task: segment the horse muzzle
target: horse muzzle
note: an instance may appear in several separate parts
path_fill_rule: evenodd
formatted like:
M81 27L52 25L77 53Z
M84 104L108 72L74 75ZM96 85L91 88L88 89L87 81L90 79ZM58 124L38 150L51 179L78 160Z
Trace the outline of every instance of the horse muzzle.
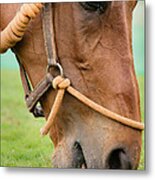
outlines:
M125 170L136 169L137 167L130 153L123 148L113 148L110 150L103 152L104 151L98 151L92 150L90 147L90 151L86 151L88 150L82 145L82 141L81 144L79 140L74 142L70 148L69 150L67 145L61 145L56 151L53 157L53 162L54 167L59 168L72 168L91 169L118 169L120 170L127 169ZM99 148L95 148L97 149L99 150Z
M132 164L130 159L126 152L122 149L120 148L112 150L109 154L105 163L101 164L98 168L98 165L93 162L90 163L94 165L91 168L91 165L89 168L89 164L88 165L84 155L82 148L79 142L76 141L73 146L73 156L72 167L75 168L80 168L85 169L90 168L99 169L103 168L104 169L132 169ZM104 164L104 166L102 165Z

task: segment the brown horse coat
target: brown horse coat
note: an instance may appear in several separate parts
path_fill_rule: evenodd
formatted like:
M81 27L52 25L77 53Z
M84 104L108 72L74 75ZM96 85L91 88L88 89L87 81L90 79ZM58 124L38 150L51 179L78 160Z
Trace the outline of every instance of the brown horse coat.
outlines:
M54 13L56 41L58 55L65 72L65 76L70 78L73 86L82 93L101 105L121 115L140 121L140 108L138 87L134 69L132 50L132 34L131 30L132 24L132 12L136 4L136 1L121 1L123 2L112 1L108 6L104 13L92 12L86 10L78 3L56 3L53 9ZM55 146L55 152L53 158L54 167L77 167L74 163L77 156L74 150L74 145L80 149L80 156L81 153L88 168L130 168L135 169L138 165L140 155L141 143L141 132L132 129L115 122L95 112L79 102L71 96L67 94L66 95L56 121L50 132L50 136ZM39 16L31 22L22 40L13 48L24 66L34 87L41 80L45 73L47 62L44 45L42 26L41 19L41 15L37 15ZM22 4L2 4L0 10L2 15L1 20L1 30L3 30L15 15ZM42 103L45 115L47 118L54 100L55 92L50 91L42 98Z

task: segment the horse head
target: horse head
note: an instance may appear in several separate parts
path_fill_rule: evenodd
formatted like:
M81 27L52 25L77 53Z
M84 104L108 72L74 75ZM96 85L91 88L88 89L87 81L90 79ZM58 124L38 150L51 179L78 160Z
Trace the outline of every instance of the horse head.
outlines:
M134 67L132 49L132 13L136 5L136 1L111 1L105 2L59 3L54 4L52 10L54 18L54 27L56 47L59 62L63 68L65 77L69 78L73 87L92 100L102 106L112 111L125 117L133 119L138 122L140 121L140 113L139 92ZM68 93L66 93L55 121L50 129L49 135L53 142L55 147L55 151L53 157L53 163L54 167L63 168L91 168L124 169L136 169L139 162L141 146L141 131L136 130L120 123L113 121L108 117L102 115L82 103ZM17 55L24 66L31 81L34 88L46 73L47 59L45 51L42 26L41 21L41 15L38 15L30 24L22 40L14 48ZM47 119L53 104L56 91L49 91L42 97L41 103ZM9 22L9 17L4 18L3 22ZM17 3L14 9L19 9Z

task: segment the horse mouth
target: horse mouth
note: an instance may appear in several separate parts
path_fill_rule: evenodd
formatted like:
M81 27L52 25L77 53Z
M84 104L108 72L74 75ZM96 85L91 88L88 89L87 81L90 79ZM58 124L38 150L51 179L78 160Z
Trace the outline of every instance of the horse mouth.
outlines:
M82 148L79 142L77 141L76 141L73 146L72 150L73 156L72 167L75 168L87 169L87 165L84 155Z

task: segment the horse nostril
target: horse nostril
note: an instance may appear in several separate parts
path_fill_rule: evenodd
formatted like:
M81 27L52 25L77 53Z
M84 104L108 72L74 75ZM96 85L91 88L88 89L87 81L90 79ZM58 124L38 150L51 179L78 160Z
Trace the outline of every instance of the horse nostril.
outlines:
M123 149L115 149L117 150L113 150L110 154L108 158L108 165L109 169L132 169L131 163L128 156L127 155Z
M85 159L82 148L79 142L76 141L73 146L72 150L73 156L72 166L75 168L87 168L86 162Z

